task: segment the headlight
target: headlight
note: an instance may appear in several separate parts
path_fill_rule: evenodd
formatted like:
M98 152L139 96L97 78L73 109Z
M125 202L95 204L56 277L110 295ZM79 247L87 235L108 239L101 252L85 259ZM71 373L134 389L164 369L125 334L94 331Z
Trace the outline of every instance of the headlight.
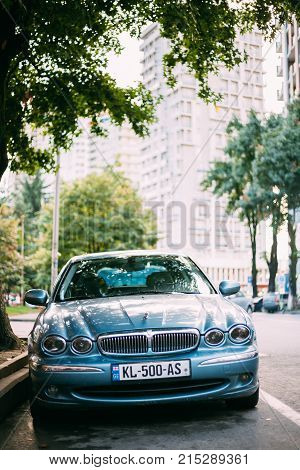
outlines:
M66 343L65 339L59 336L49 336L43 341L42 346L43 344L43 348L47 353L54 354L59 354L63 352L66 348Z
M91 340L89 338L83 337L79 337L75 339L74 339L72 343L72 347L73 351L80 354L84 354L89 352L92 348L93 344Z
M237 325L235 326L229 330L229 339L235 343L243 343L250 339L251 333L250 329L247 326L243 325Z
M205 335L205 341L208 345L215 346L219 345L223 342L225 337L223 332L221 330L217 329L215 329L208 331Z

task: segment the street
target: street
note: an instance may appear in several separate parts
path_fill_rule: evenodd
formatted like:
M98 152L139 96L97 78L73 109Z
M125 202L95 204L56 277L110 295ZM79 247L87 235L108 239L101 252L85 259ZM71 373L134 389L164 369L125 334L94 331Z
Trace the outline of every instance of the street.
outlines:
M253 313L261 356L260 365L261 398L257 408L250 411L236 411L229 409L222 402L206 404L158 407L107 410L103 412L57 414L46 422L33 424L27 402L21 406L0 425L0 447L6 449L166 449L300 449L300 343L299 339L300 327L300 315Z

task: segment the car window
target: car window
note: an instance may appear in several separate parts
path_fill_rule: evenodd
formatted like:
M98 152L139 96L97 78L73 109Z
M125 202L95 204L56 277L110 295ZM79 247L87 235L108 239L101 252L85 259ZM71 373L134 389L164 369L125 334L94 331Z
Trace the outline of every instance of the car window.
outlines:
M74 299L79 299L153 293L186 293L209 294L216 292L200 269L188 258L181 256L164 255L130 256L121 256L93 259L74 263L66 274L56 297L59 301Z

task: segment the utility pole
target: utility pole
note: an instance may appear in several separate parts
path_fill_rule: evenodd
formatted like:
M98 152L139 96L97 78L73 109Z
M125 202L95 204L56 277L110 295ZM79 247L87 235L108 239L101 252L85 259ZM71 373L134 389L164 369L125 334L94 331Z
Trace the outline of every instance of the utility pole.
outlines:
M52 244L52 253L51 276L51 292L52 292L58 273L58 257L59 235L59 203L60 181L60 167L59 169L60 161L60 156L58 153L57 158L57 170L55 178L55 192L54 197L53 220Z

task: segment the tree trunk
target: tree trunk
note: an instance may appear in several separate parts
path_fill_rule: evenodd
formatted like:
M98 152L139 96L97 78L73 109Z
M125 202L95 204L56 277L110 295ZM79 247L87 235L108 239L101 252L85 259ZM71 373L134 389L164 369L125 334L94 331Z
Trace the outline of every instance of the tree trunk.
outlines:
M296 231L295 212L295 208L288 212L288 223L289 245L290 249L289 258L289 289L288 310L292 310L296 308L297 304L297 269L298 253L296 243Z
M270 259L268 263L269 273L269 277L268 292L275 292L276 288L275 284L277 271L278 271L278 267L277 246L277 236L278 228L276 224L273 224L272 233L273 236L272 243L271 251L270 255Z
M16 349L21 346L21 342L19 338L13 333L8 317L6 313L5 298L3 291L0 288L0 350L5 350Z
M253 297L257 297L258 293L257 284L257 275L256 256L256 239L253 244L251 241L252 255L252 272L251 270L252 276L252 281Z
M257 285L257 276L256 255L256 240L257 228L257 224L253 223L248 217L248 223L250 235L251 244L252 258L252 267L251 269L252 281L253 297L257 297L258 292Z
M7 149L5 117L5 100L6 76L0 72L0 181L8 165Z

